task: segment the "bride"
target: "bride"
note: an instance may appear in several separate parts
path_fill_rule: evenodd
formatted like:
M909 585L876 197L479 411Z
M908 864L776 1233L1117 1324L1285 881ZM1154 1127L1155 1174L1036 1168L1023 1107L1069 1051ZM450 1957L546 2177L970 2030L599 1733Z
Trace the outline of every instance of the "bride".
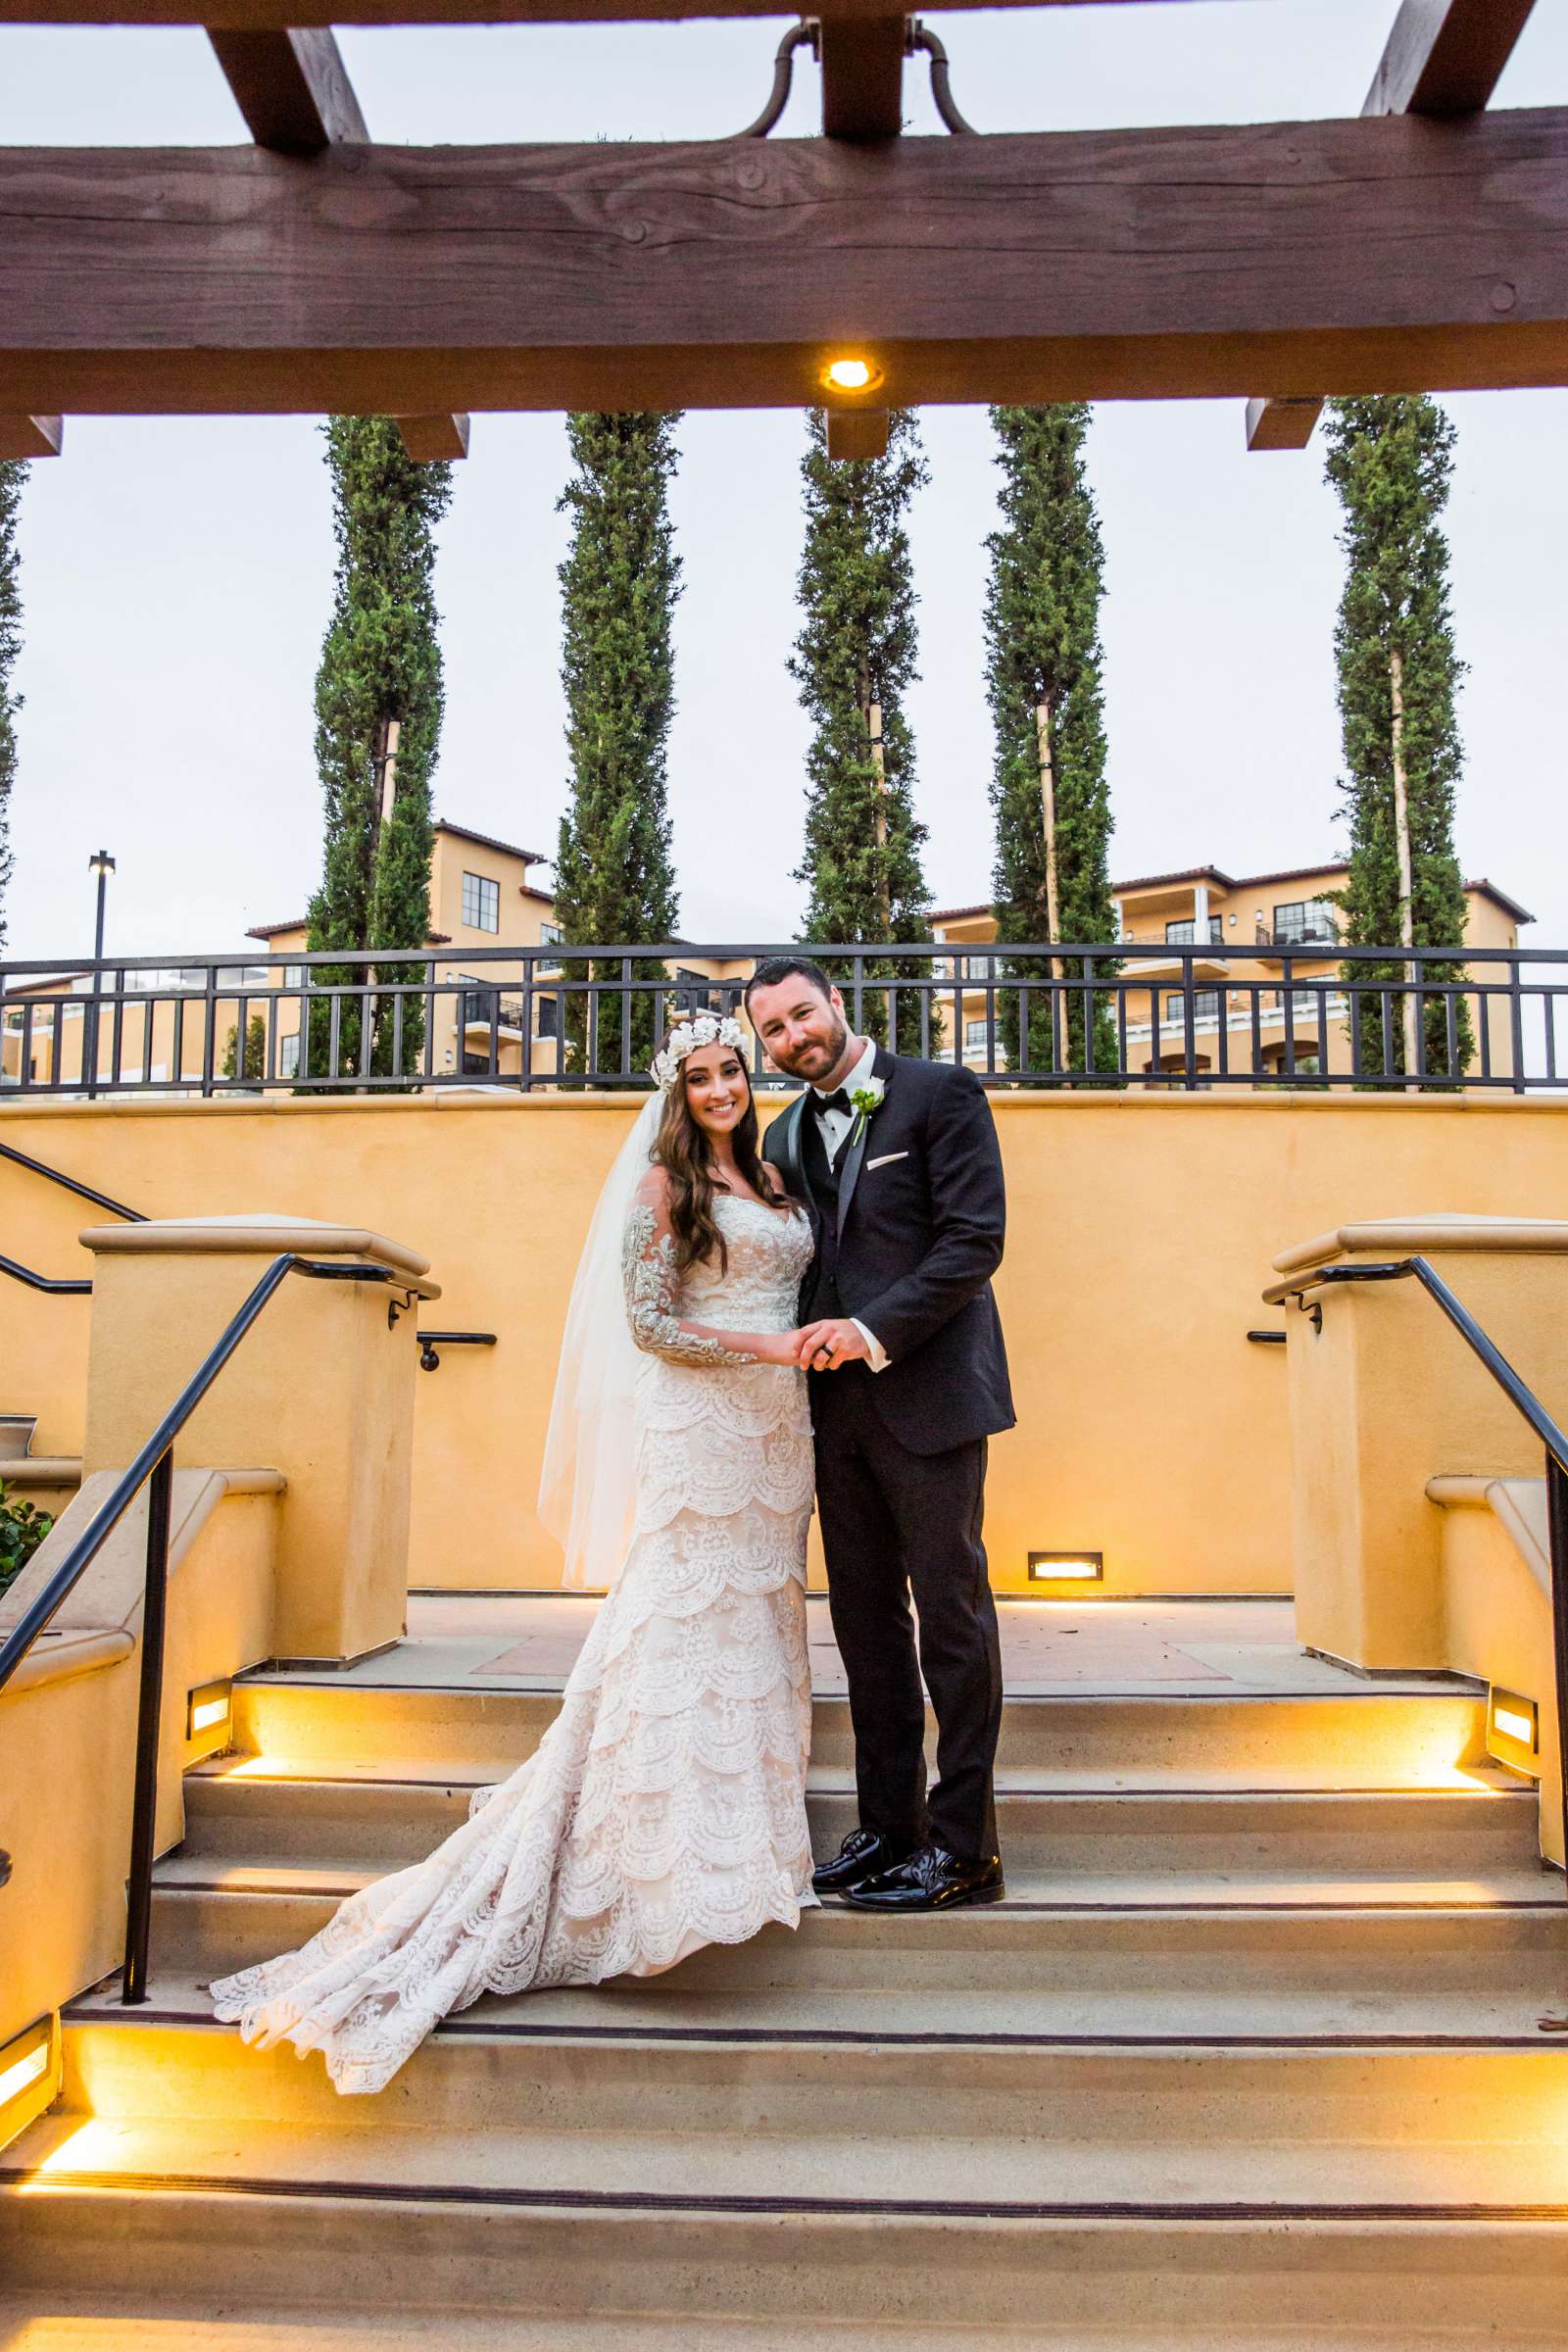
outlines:
M652 1067L658 1085L607 1179L577 1272L557 1381L540 1497L541 1517L566 1549L566 1582L611 1586L541 1745L504 1784L476 1792L468 1820L425 1860L359 1890L304 1947L213 1984L215 2012L258 2044L319 2048L340 2092L380 2090L441 2018L490 1994L661 1973L706 1943L736 1943L814 1903L804 1789L811 1712L803 1587L813 1474L806 1378L797 1365L796 1298L812 1248L808 1223L762 1158L740 1024L705 1012L673 1029Z

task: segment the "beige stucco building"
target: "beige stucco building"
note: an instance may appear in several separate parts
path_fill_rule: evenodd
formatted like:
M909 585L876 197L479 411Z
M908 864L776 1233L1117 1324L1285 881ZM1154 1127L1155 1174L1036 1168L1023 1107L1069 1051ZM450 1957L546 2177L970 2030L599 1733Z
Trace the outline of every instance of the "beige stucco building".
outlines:
M254 957L217 966L208 1013L209 965L125 968L123 990L106 976L112 1002L94 1004L92 973L69 968L10 987L0 1027L0 1083L17 1086L24 1066L32 1085L85 1090L95 1060L99 1080L201 1092L211 1078L238 1077L238 1032L249 1035L247 1076L267 1085L291 1086L299 1080L308 920L303 916L254 926L246 936L261 944ZM544 856L447 820L437 820L432 854L428 975L434 990L429 1069L442 1080L515 1081L523 1068L525 982L530 1074L547 1081L564 1066L565 995L559 964L546 953L559 939L553 895L531 877ZM716 959L693 951L666 966L676 993L701 996L703 983L744 977L750 959ZM88 1041L97 1028L96 1058Z
M1182 983L1188 959L1161 950L1224 947L1225 956L1193 955L1195 1066L1200 1073L1259 1066L1269 1074L1285 1072L1291 1050L1298 1075L1352 1070L1348 1000L1340 983L1340 913L1334 900L1349 876L1348 863L1330 862L1238 877L1210 865L1114 883L1118 944L1127 949L1120 977L1127 986L1127 1062L1149 1074L1186 1072L1186 1040ZM1486 878L1466 883L1466 947L1505 951L1519 946L1519 927L1534 917ZM988 1045L987 989L993 958L954 957L950 977L978 982L963 997L964 1058L984 1063ZM937 909L931 919L936 938L959 946L986 947L998 938L994 909L987 905ZM1492 1075L1511 1076L1514 1065L1510 1016L1506 1002L1469 999L1478 1044L1484 1008ZM1496 964L1470 974L1480 982L1503 983L1506 968ZM1288 1016L1282 986L1288 958L1292 999Z

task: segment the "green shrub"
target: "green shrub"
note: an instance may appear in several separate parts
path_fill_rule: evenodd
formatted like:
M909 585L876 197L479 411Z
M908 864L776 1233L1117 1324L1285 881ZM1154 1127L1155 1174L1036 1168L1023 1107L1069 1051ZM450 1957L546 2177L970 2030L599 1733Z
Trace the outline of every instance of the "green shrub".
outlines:
M14 1498L4 1481L0 1479L0 1593L4 1591L24 1566L52 1529L54 1522L52 1515L39 1510L27 1500Z

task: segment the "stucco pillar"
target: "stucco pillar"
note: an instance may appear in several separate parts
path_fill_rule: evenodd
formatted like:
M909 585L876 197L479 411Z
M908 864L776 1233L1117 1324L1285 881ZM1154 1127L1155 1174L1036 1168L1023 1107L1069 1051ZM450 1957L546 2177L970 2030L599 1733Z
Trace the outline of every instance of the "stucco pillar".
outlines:
M1446 1668L1442 1507L1426 1494L1430 1479L1456 1476L1544 1478L1544 1451L1528 1425L1434 1300L1414 1279L1327 1287L1307 1294L1308 1313L1286 1301L1297 1633L1303 1643L1362 1667L1413 1670ZM1426 1257L1547 1408L1560 1419L1568 1402L1568 1221L1430 1215L1346 1225L1283 1252L1273 1262L1281 1282L1324 1268Z
M79 1237L94 1258L83 1473L122 1468L133 1457L275 1255L384 1265L395 1278L388 1284L288 1277L265 1308L175 1443L175 1466L280 1470L286 1482L279 1508L273 1646L278 1656L339 1661L363 1655L400 1638L406 1611L417 1299L439 1296L424 1258L409 1247L365 1230L269 1214L91 1226Z

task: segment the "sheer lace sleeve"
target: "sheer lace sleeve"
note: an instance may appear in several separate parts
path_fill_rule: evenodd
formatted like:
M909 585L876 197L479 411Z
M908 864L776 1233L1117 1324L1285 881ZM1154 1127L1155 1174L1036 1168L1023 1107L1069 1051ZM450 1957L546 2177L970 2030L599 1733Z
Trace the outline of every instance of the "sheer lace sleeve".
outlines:
M662 1176L655 1169L639 1186L627 1214L622 1243L622 1268L626 1310L632 1338L639 1348L690 1368L754 1363L760 1359L745 1348L746 1333L719 1334L710 1327L682 1321L676 1310L678 1280L674 1260L674 1243L667 1216Z

